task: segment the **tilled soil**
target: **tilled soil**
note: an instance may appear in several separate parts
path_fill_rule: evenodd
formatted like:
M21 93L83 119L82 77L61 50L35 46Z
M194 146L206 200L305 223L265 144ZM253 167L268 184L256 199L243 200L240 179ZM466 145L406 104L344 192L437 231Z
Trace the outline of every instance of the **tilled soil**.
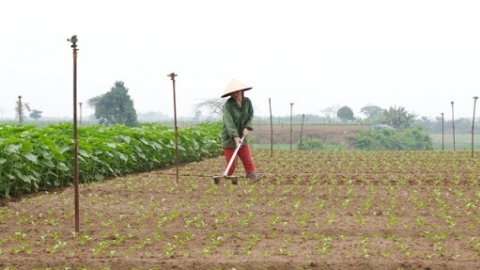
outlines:
M75 232L74 190L70 187L2 201L0 205L0 269L333 269L478 269L480 265L480 217L479 160L469 158L470 153L452 152L379 152L369 153L347 152L302 152L254 150L252 154L261 178L254 183L240 177L238 185L232 185L227 179L215 186L212 176L221 174L225 165L223 157L208 159L201 162L182 165L177 176L175 167L116 178L80 187L79 233ZM236 172L238 176L244 176L240 165Z

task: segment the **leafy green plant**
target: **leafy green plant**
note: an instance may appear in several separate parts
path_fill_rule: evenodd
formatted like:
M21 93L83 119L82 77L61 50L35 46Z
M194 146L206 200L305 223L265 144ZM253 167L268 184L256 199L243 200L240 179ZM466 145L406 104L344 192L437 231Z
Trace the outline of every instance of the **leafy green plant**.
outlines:
M308 139L304 141L298 142L296 147L297 147L298 150L307 151L313 151L324 150L328 150L328 148L326 144L320 139L308 138Z
M7 197L18 194L28 193L42 189L70 185L73 178L73 164L68 161L73 160L73 146L72 141L73 126L69 123L61 123L43 127L15 125L0 125L0 180L0 193ZM117 125L107 127L101 126L87 126L78 128L79 160L80 179L82 183L97 181L113 176L121 176L129 173L146 171L167 166L175 163L175 141L174 130L168 127L155 124L143 124L135 128ZM220 123L203 123L193 127L186 127L178 131L179 162L188 162L199 161L207 157L214 157L222 154L219 142Z
M424 131L422 127L419 126L407 129L403 132L399 132L393 129L370 130L360 131L354 136L349 138L357 149L364 150L433 150L432 140L428 134Z

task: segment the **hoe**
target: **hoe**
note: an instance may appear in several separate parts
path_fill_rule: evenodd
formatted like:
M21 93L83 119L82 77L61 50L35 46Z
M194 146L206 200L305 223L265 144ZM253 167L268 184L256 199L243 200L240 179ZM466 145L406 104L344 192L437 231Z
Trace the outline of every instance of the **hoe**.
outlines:
M214 181L214 183L218 185L219 184L221 179L223 178L231 180L232 184L237 185L238 183L238 179L236 176L232 175L228 175L228 172L235 159L238 152L243 142L244 138L243 136L238 144L222 176L215 176L213 177Z

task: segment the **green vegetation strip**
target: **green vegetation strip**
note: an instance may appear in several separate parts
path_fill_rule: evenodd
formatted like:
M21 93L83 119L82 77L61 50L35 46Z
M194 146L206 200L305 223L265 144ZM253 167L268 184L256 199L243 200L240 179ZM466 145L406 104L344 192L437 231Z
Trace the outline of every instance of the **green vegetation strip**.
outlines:
M49 188L69 185L73 184L73 125L69 123L61 123L43 127L39 127L31 125L0 125L0 194L5 197ZM118 125L108 127L102 126L78 127L79 159L79 173L82 183L102 180L106 177L124 175L130 173L146 171L174 164L176 159L175 140L175 133L172 128L156 124L143 124L135 128ZM178 129L178 139L179 161L184 162L199 161L203 158L221 155L220 137L221 123L204 123L200 125Z

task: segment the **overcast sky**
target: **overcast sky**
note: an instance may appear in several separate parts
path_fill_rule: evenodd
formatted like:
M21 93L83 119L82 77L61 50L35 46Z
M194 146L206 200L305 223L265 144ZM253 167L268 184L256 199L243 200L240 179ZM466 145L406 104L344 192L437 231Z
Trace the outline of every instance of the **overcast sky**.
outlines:
M290 103L294 103L293 114L320 114L322 109L334 106L350 106L356 116L363 116L359 110L370 103L381 107L400 106L421 116L438 117L443 112L449 119L452 111L451 101L455 102L455 117L473 117L473 96L480 96L480 1L419 1L387 1L255 0L183 0L79 1L1 0L0 8L0 118L14 117L14 108L19 95L34 109L43 110L43 116L71 117L73 113L73 61L71 44L66 40L73 35L78 35L78 101L86 103L88 99L108 92L117 80L123 81L128 89L137 112L158 111L173 117L173 99L172 82L167 74L176 72L176 104L178 116L193 116L195 103L221 96L231 79L236 79L254 88L245 94L253 100L257 115L269 116L269 97L274 116L290 115ZM84 105L84 115L94 113Z

